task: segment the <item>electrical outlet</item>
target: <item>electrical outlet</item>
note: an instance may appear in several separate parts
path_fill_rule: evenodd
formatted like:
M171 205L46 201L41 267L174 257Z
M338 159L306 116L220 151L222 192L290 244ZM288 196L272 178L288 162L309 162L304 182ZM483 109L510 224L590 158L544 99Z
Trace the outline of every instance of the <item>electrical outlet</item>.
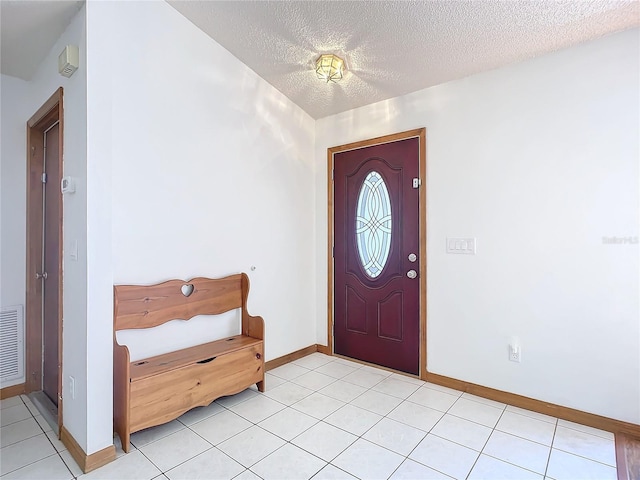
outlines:
M75 379L73 376L69 376L69 392L72 399L75 399Z
M509 347L509 360L511 361L520 363L521 361L521 349L520 345L516 344L510 344Z

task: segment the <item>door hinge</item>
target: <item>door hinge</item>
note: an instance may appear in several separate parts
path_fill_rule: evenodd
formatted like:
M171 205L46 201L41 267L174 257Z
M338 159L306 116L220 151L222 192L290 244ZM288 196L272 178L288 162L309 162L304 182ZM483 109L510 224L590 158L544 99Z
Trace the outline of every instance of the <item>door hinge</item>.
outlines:
M335 246L332 246L332 258L336 257L335 256Z
M416 189L420 187L421 185L421 179L419 178L413 178L412 185L413 188Z
M332 182L334 179L334 171L332 168L331 177Z
M47 183L47 175L46 173L42 173L41 178L42 183Z

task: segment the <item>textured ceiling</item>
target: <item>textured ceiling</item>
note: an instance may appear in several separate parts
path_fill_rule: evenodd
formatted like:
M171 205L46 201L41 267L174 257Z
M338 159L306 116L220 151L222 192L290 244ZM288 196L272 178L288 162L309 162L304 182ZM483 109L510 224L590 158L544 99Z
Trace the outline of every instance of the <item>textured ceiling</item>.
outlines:
M539 55L625 29L640 25L640 3L636 0L601 0L467 1L457 0L405 1L238 1L169 0L170 4L249 67L315 118L319 118ZM28 80L85 1L68 1L0 0L1 73ZM337 53L345 58L348 71L340 84L325 84L316 78L312 68L316 58L323 52Z
M29 81L54 44L83 5L85 1L68 1L0 0L0 67L1 73Z
M640 24L640 4L636 1L581 0L483 1L227 1L167 0L171 5L258 74L315 118L319 118L539 55L632 27ZM343 80L336 84L323 84L312 69L315 59L323 52L337 53L344 58L348 69Z

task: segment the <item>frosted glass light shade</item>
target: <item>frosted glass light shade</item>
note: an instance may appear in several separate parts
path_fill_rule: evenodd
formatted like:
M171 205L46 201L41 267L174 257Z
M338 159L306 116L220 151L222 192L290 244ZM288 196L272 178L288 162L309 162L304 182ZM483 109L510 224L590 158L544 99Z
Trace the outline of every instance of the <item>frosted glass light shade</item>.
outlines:
M336 82L343 78L344 64L344 60L334 54L322 54L316 61L316 73L318 78L327 82L331 81Z

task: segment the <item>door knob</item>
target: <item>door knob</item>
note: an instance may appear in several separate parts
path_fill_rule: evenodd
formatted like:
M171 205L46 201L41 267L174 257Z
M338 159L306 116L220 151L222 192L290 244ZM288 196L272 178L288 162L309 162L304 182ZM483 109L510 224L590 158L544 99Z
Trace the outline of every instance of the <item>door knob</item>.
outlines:
M415 253L412 253L408 255L408 260L411 262L415 262L417 259L417 257Z
M42 279L46 280L48 276L47 272L39 273L36 272L36 279Z
M411 279L415 279L417 277L417 273L416 271L412 269L407 272L407 277Z

